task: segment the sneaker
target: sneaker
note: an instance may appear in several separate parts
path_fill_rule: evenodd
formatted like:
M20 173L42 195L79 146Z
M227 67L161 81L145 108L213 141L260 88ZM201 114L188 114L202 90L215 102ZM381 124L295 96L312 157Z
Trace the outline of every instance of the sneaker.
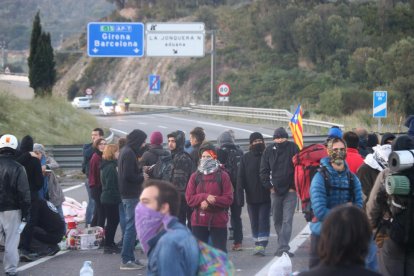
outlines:
M31 252L27 250L23 249L21 249L20 252L20 260L23 262L30 262L34 261L39 258L39 255L37 253Z
M6 272L5 275L8 276L16 276L19 274L16 272Z
M275 251L277 252L273 255L280 257L284 254L282 253L288 253L286 254L290 257L294 257L294 253L287 251Z
M4 245L0 245L0 252L4 252L5 250L5 246Z
M265 247L263 246L256 246L254 250L254 255L259 256L265 256Z
M135 262L129 261L126 263L124 264L123 262L120 266L120 270L139 270L144 268L145 266L141 264L137 259Z
M46 254L48 255L46 256L53 256L57 254L60 251L60 247L57 245L52 245L54 246L50 246L48 249Z
M235 243L234 245L233 243L232 250L235 251L241 251L243 250L242 245L241 243Z

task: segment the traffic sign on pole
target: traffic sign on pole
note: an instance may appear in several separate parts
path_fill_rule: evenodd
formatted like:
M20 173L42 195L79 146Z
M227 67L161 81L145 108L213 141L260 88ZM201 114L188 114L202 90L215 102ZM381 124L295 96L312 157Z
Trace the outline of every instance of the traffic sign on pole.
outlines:
M160 84L161 86L160 76L158 75L149 75L149 88L150 94L160 94Z
M144 25L141 23L115 22L92 22L88 24L87 31L87 52L90 57L143 57L144 53Z
M194 22L196 23L146 23L146 56L165 57L204 57L204 40L205 38L204 23Z
M373 94L373 117L376 118L386 118L387 116L387 91L374 91Z
M217 87L217 91L216 89L217 94L221 97L228 97L231 93L231 89L230 85L224 82L221 82Z

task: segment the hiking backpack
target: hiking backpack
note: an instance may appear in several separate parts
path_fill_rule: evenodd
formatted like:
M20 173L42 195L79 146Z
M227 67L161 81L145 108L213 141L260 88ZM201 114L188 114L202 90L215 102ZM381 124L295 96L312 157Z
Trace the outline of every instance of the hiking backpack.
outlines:
M151 170L151 178L163 180L167 181L171 181L172 174L173 170L173 162L171 154L167 154L169 155L162 155L158 156L158 159L156 163Z
M200 253L199 256L198 271L197 276L220 276L235 275L235 269L233 264L226 253L203 242L198 239L198 245Z
M224 167L224 168L229 175L233 187L235 187L237 182L237 178L238 170L243 153L240 149L236 148L229 147L223 146L218 151L218 158L222 163ZM225 155L221 156L220 152L221 150L224 154Z
M313 144L304 148L292 158L292 160L294 167L294 178L296 190L298 196L301 201L302 211L305 215L306 220L310 222L312 215L311 216L310 196L310 185L313 177L316 173L320 167L320 160L328 155L327 150L325 146L321 144Z

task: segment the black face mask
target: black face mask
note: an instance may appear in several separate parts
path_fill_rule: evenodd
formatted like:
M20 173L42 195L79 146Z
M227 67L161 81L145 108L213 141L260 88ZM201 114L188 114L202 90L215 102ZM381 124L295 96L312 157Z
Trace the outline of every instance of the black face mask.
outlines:
M265 151L265 144L263 143L260 143L256 144L250 146L252 147L250 147L252 151L252 152L260 154L263 153L264 149Z

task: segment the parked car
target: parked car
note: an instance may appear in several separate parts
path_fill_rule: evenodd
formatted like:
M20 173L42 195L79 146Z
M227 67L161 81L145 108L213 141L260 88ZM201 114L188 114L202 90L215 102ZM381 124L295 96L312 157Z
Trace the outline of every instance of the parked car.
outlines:
M76 108L80 108L89 109L91 108L90 99L87 97L75 97L72 102L72 106Z

